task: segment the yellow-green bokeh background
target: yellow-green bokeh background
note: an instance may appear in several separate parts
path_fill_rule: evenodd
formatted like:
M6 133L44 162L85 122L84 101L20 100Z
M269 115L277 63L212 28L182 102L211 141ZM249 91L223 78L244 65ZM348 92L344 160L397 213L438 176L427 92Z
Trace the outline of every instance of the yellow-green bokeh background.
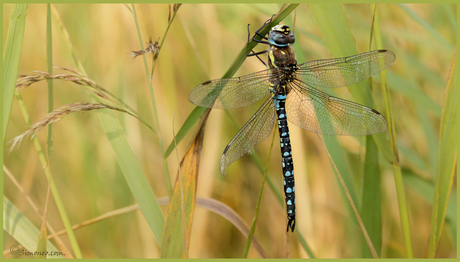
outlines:
M398 80L390 83L396 133L403 172L410 173L432 183L436 172L440 117L447 82L456 44L456 6L447 4L426 4L408 5L435 33L413 18L400 5L382 4L378 8L384 48L396 53L396 62L388 69ZM247 24L251 24L251 33L281 7L275 4L183 4L171 27L159 56L153 79L153 84L163 139L169 144L195 106L188 101L188 95L195 86L207 80L221 77L247 42ZM72 114L54 125L54 143L51 168L72 224L76 224L113 210L136 203L118 166L111 147L94 112ZM55 4L56 8L68 32L75 51L91 79L122 99L152 124L152 107L142 58L131 59L129 52L140 49L135 23L131 13L123 4ZM290 131L296 172L298 226L317 257L360 257L361 240L359 228L352 223L333 170L321 141L317 135L291 125ZM250 225L252 220L262 177L252 159L246 156L231 165L226 176L220 176L218 167L220 156L226 145L261 104L230 111L239 128L234 126L223 110L213 110L208 120L199 174L197 196L217 199L229 205ZM159 257L159 248L141 212L135 211L91 225L75 231L84 257L110 258L115 257ZM190 245L190 257L240 257L246 240L225 218L196 207ZM166 196L167 192L157 136L135 119L125 114L117 113L133 149L157 197ZM4 163L40 208L44 206L47 183L32 143L28 138L20 147L4 157ZM46 71L46 5L32 4L28 7L19 73L24 75L33 70ZM390 166L382 163L382 200L383 234L382 257L404 257L404 252L394 182ZM285 211L267 186L262 199L256 235L271 257L284 257ZM295 24L296 48L306 55L297 57L298 63L331 57L307 5L297 7ZM429 239L432 207L423 195L408 186L406 190L411 224L414 256L425 257ZM135 6L144 43L151 37L155 40L163 35L168 22L168 4L143 4ZM368 52L372 17L369 4L343 5L359 51ZM33 122L39 121L47 112L47 98L46 83L37 83L21 92ZM91 98L84 88L62 81L54 81L54 107L75 102L90 102ZM356 175L356 188L360 190L364 149L361 144L365 138L339 137L340 141ZM60 30L53 18L53 65L75 67ZM42 222L26 202L24 197L8 178L4 178L4 194L38 227ZM439 246L438 257L456 257L456 236L447 222ZM27 129L16 101L13 106L5 141L9 141ZM282 191L281 162L278 145L275 141L268 174ZM235 76L262 70L264 66L255 58L248 58ZM51 200L47 219L57 229L64 228L54 204ZM265 166L270 144L268 140L255 147L255 151ZM295 236L290 236L291 257L306 257ZM12 5L3 5L3 43L5 43ZM172 153L167 160L173 183L178 166L177 153ZM380 88L376 84L373 91L379 112L384 110ZM182 158L193 132L189 133L178 146L178 157ZM353 100L346 87L336 91L338 97ZM410 92L412 87L417 94L423 94L431 101L429 105ZM4 250L16 242L4 233ZM46 131L38 133L39 141L45 146ZM283 22L293 26L294 13ZM248 257L258 257L252 249ZM452 195L456 196L455 182Z

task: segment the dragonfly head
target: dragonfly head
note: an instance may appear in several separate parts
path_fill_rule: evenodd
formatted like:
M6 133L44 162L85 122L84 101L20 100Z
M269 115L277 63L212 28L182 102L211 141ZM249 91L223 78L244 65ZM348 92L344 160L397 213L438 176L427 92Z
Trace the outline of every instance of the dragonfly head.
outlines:
M290 29L287 25L280 25L273 26L269 33L268 38L269 43L277 47L285 47L295 42L295 38L294 35Z

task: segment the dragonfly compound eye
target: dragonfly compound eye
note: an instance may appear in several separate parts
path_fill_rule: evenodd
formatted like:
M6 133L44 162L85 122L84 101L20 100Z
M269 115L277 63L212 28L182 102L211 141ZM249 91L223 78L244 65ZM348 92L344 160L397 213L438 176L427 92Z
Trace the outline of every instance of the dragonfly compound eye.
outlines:
M295 38L294 35L288 26L284 25L278 25L274 27L273 27L270 32L268 37L269 43L275 46L280 47L284 47L295 42Z

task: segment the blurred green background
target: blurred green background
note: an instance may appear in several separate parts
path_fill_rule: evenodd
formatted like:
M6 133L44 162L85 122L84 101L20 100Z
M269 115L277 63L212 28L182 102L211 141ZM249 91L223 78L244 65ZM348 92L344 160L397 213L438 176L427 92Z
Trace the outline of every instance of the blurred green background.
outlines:
M406 188L415 257L426 257L429 238L434 183L438 159L440 117L447 83L456 45L456 4L413 4L405 5L383 4L377 6L384 48L396 53L396 61L387 71L403 176L411 179ZM253 33L282 6L274 4L184 4L180 8L166 38L155 69L153 84L163 139L167 147L194 107L188 100L188 95L193 88L206 80L219 78L223 75L247 42L247 24ZM55 4L56 9L67 31L74 49L91 79L122 99L153 124L152 107L142 57L131 58L130 51L141 50L132 13L123 4ZM134 204L134 199L118 166L111 147L94 112L72 114L54 125L54 142L51 169L73 225L113 210ZM323 144L318 135L291 125L290 131L296 172L297 226L317 257L340 258L360 256L361 240L359 228L353 224ZM245 156L231 165L225 177L219 174L219 159L226 145L262 103L229 111L236 122L236 126L223 110L212 110L207 124L199 174L197 196L218 199L233 208L249 225L252 221L262 178L252 158ZM159 248L140 210L101 221L75 231L85 258L146 257L160 257ZM190 243L190 258L210 258L241 257L246 239L231 223L218 215L196 207ZM137 120L125 114L117 113L132 147L148 179L156 197L168 196L157 136ZM31 140L27 139L8 156L8 145L4 146L4 163L37 205L43 209L46 195L47 182ZM393 176L391 166L381 157L383 240L381 257L404 257L404 251ZM46 71L46 5L32 4L28 7L19 74L26 74L33 70ZM285 208L279 205L272 191L265 187L255 234L271 257L285 257ZM297 59L298 63L331 57L307 5L301 5L283 22L295 29ZM163 35L168 23L168 4L143 4L136 7L141 33L144 43L151 37L156 40ZM370 6L366 4L343 5L359 52L369 51L372 16ZM456 181L454 181L447 222L441 237L437 257L456 257ZM355 176L356 189L361 196L362 167L365 137L338 137ZM33 123L41 120L47 112L47 98L46 83L40 82L21 92ZM83 88L63 81L55 81L54 107L75 102L90 102L91 98ZM76 68L61 32L53 16L53 65ZM4 193L38 228L42 222L26 202L24 197L8 178L4 177ZM13 105L5 142L28 130L16 101ZM268 174L282 193L281 157L275 141ZM248 58L234 76L238 76L262 70L264 66L255 58ZM297 238L293 233L290 237L290 257L307 257ZM53 201L51 201L47 220L57 229L63 229L62 223ZM255 152L265 166L271 144L269 139L255 147ZM3 5L3 41L5 45L12 5ZM172 153L167 162L174 183L178 167L176 153ZM378 111L384 113L381 90L376 84L373 91ZM177 147L179 159L183 156L194 129ZM352 100L347 88L335 89L337 97ZM4 232L4 250L17 242ZM43 146L46 141L46 131L37 134ZM248 257L259 257L252 249ZM263 50L261 45L254 50Z

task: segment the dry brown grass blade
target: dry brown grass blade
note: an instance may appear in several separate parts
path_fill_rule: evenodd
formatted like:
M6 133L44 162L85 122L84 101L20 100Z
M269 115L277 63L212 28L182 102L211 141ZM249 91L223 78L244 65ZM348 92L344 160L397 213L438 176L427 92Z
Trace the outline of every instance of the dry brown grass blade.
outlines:
M11 140L9 143L13 143L9 150L8 154L15 148L19 146L22 140L26 137L30 135L34 136L42 129L48 125L52 124L57 122L66 116L72 113L77 112L82 112L100 109L109 109L124 112L129 114L137 118L136 116L129 112L123 109L100 103L87 103L79 102L65 105L59 108L54 110L50 113L46 115L44 119L34 124L31 128L20 135Z
M197 206L203 207L220 215L226 219L230 222L247 238L249 234L250 229L248 225L244 221L235 211L228 206L221 202L213 199L206 198L202 198L198 197L196 201ZM252 240L252 244L253 246L262 258L270 258L256 237L254 236Z
M196 198L196 191L199 168L200 159L204 136L207 113L202 117L202 124L199 126L197 134L188 148L180 164L179 173L177 177L168 212L166 216L166 223L163 231L161 253L162 258L188 258L188 251L192 224Z

